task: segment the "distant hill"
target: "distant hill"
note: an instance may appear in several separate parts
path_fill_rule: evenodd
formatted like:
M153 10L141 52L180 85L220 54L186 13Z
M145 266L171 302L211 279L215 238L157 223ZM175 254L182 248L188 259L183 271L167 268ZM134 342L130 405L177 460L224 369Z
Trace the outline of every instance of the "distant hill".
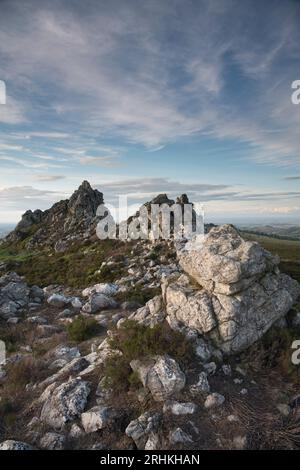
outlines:
M300 240L300 225L282 224L275 224L273 225L258 225L240 226L239 229L246 232L252 233L256 233L261 235L270 236L276 238Z

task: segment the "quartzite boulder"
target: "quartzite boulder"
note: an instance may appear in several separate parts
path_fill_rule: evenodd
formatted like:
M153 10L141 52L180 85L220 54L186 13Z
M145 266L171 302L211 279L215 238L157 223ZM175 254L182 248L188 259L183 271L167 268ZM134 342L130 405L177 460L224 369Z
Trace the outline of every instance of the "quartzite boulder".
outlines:
M90 392L90 388L88 383L78 378L76 378L62 384L55 388L52 388L53 384L50 385L51 389L48 394L44 394L47 396L41 411L41 420L55 429L62 429L66 423L73 420L81 415L86 405L88 396ZM48 390L46 389L44 393Z
M271 254L255 242L248 242L243 240L236 229L228 225L213 228L205 238L202 246L190 251L182 249L178 252L181 265L192 281L185 275L180 276L176 281L163 286L164 299L167 313L167 320L172 328L177 329L184 327L195 330L202 335L206 336L213 340L223 352L228 353L238 352L246 348L256 341L279 319L286 315L297 299L300 294L300 286L298 282L287 275L280 272L278 268L279 258Z
M186 378L176 361L167 355L164 356L157 356L145 363L139 360L133 360L130 364L133 371L137 372L142 383L145 388L149 389L155 401L163 401L177 393L185 386Z
M228 295L237 293L245 289L259 279L267 272L273 271L280 261L278 256L274 256L256 242L243 240L236 229L230 225L224 225L222 226L213 228L205 237L204 241L200 249L182 250L179 253L179 260L183 269L203 287L208 291L218 294Z

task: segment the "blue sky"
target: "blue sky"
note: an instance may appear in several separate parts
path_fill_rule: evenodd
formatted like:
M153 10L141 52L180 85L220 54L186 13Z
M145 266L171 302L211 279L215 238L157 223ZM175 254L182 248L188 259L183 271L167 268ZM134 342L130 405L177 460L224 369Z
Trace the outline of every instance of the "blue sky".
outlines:
M84 178L103 191L106 202L113 202L117 194L128 194L131 205L139 205L161 191L173 196L186 192L193 201L203 202L207 220L220 221L300 221L300 107L291 103L291 83L300 78L300 1L221 0L150 0L146 2L131 0L89 1L39 0L2 0L0 23L0 78L6 82L7 104L0 107L0 222L15 222L26 209L46 208L59 199L68 197Z

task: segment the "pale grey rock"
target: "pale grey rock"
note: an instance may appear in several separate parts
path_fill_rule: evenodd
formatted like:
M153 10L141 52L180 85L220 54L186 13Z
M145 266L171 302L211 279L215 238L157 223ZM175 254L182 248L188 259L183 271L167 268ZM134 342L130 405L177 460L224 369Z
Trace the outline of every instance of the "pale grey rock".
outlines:
M207 363L203 365L204 368L208 375L214 375L217 369L217 367L216 363L212 361L212 362Z
M201 334L209 332L217 325L214 313L212 299L210 295L206 291L184 286L179 283L175 283L168 286L166 290L166 303L167 321L173 329L180 329L180 326L183 325L191 329L195 329Z
M284 403L280 403L276 405L276 407L281 414L286 417L290 414L291 409L289 405Z
M236 371L237 372L241 375L245 377L246 377L247 373L246 372L242 367L238 365L235 369Z
M7 440L0 443L0 450L18 451L25 450L33 450L33 447L25 442L13 440Z
M78 348L79 347L71 347L64 345L60 345L55 349L53 354L55 358L64 359L68 361L69 361L75 358L77 358L81 356L81 354Z
M200 392L207 393L211 392L210 391L210 385L207 377L207 373L203 371L199 375L198 382L190 386L190 390L193 395L194 395Z
M197 410L197 405L191 402L183 402L169 401L164 404L163 411L164 413L169 412L170 412L175 415L185 415L194 414Z
M35 324L44 325L48 323L48 320L46 318L39 316L35 315L37 316L27 317L26 321L27 320L30 323Z
M88 302L83 306L82 310L86 313L92 314L96 313L100 310L109 309L113 309L117 307L117 305L116 301L112 299L112 298L100 293L99 294L95 293L97 294L92 294Z
M50 385L44 392L45 401L41 411L41 415L40 419L47 424L55 429L62 429L68 421L72 421L81 415L86 405L88 396L90 392L90 387L88 383L80 379L76 378L57 386L55 383Z
M0 308L0 317L2 317L4 319L9 319L13 317L17 314L19 307L19 305L15 302L11 300L7 300L9 301L3 303Z
M242 384L243 383L243 379L238 378L234 378L233 382L237 385Z
M151 432L148 438L144 449L147 451L161 450L162 446L162 444L160 436L158 433Z
M178 427L174 430L170 431L169 436L169 440L171 444L189 444L193 443L193 440L191 436Z
M232 374L232 370L230 365L228 364L223 364L221 368L224 375L229 376L233 375Z
M108 426L113 423L116 418L116 412L113 408L104 406L96 406L92 408L81 414L81 422L84 429L86 433L90 433L95 432L104 428Z
M36 298L41 299L39 300L44 300L45 295L43 289L35 285L30 288L30 297L35 299Z
M74 309L79 311L79 309L80 311L83 305L81 301L78 297L73 297L71 300L71 305Z
M185 375L180 368L176 361L167 355L164 356L158 356L147 362L143 362L139 360L135 360L130 363L132 369L137 372L145 388L149 389L155 401L163 401L180 391L185 385L186 380Z
M239 450L243 450L246 448L247 444L247 436L246 436L238 435L240 436L235 436L232 441L234 449Z
M66 439L64 435L54 432L47 432L40 440L40 447L47 450L63 450L65 446L66 442Z
M71 317L76 315L78 313L75 310L67 308L68 309L65 309L58 314L58 318L63 320Z
M68 298L65 296L61 294L53 294L48 297L47 302L50 305L54 307L60 308L64 307L69 304L70 304L70 298Z
M70 429L70 431L69 435L71 439L77 439L84 436L84 431L77 425L79 424L73 423Z
M135 312L129 316L129 319L137 322L142 325L152 327L164 321L166 315L164 309L162 301L162 296L158 295L148 301L145 306L140 308Z
M105 377L103 377L100 381L95 392L97 397L97 404L104 403L108 400L110 396L113 392L114 391L108 388L107 387L105 383Z
M235 228L230 225L225 225L213 228L205 237L202 247L195 250L181 250L179 260L181 265L185 272L192 276L199 284L208 290L218 294L232 295L248 287L256 280L268 271L272 271L279 263L279 257L272 255L256 242L248 241L244 241Z
M13 317L15 316L11 317L7 319L7 323L16 325L17 324L22 320L18 317Z
M161 421L161 413L156 413L146 412L136 419L130 422L125 431L126 435L132 438L139 449L144 449L149 440L148 446L153 445L153 433L157 432L159 428Z
M85 297L89 297L93 294L103 294L107 296L113 296L118 292L119 288L119 286L115 284L109 283L98 283L100 284L95 284L94 286L87 288L82 291L82 295Z
M224 404L225 400L225 397L222 395L218 393L215 392L209 395L208 395L204 403L204 407L207 409L215 408L220 406Z
M206 341L203 341L205 340L201 338L197 338L195 342L195 352L197 356L201 361L206 362L210 359L212 354L210 349Z
M275 323L283 319L300 295L300 284L288 276L279 272L278 268L279 258L270 254L257 243L244 241L239 234L232 226L226 225L212 229L206 237L202 245L191 251L180 249L178 254L182 268L199 284L191 283L186 276L181 276L172 282L166 281L162 288L166 304L167 320L172 328L179 329L186 327L194 329L202 335L206 335L223 353L230 354L242 351L258 340Z
M227 420L232 423L237 422L239 422L239 419L237 415L232 414L227 416Z

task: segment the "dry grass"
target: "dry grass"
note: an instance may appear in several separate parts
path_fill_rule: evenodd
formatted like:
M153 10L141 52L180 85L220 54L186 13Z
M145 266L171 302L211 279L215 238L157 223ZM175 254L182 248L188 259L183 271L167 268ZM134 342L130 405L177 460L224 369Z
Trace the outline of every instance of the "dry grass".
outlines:
M296 413L292 413L287 417L282 416L277 411L267 409L265 405L251 404L247 401L237 398L231 400L232 409L242 424L247 431L247 445L248 449L295 449L300 448L300 416Z

